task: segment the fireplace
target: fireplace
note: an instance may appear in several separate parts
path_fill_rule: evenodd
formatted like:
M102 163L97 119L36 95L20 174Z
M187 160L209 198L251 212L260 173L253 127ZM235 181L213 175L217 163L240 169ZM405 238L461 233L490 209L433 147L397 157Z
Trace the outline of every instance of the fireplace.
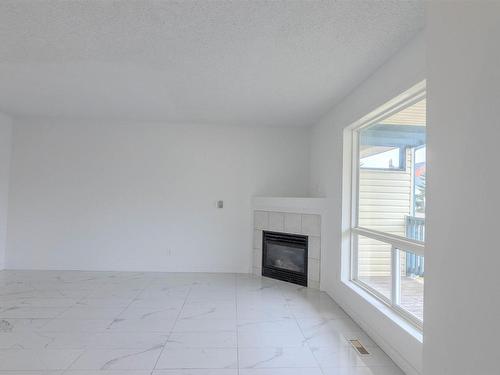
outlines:
M308 254L308 236L284 233L264 231L262 247L263 251L262 264L262 275L273 278L298 284L303 286L307 286Z

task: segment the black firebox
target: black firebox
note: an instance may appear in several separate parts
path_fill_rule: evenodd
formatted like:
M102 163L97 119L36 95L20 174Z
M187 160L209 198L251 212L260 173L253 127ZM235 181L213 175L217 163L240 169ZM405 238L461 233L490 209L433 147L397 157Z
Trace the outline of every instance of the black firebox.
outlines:
M308 266L307 262L308 256L308 237L301 235L264 231L263 234L263 242L262 275L265 276L293 283L307 287L307 272Z

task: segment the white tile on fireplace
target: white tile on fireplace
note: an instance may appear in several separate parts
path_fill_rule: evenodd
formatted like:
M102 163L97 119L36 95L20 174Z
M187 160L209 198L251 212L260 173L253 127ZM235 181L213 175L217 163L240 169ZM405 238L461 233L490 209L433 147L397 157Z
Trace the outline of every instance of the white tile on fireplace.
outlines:
M262 272L262 270L261 266L257 265L254 265L253 270L253 274L257 276L261 276Z
M302 233L307 235L314 236L320 236L321 230L321 219L319 215L309 214L303 214L302 217Z
M319 281L315 281L311 279L308 279L308 287L314 289L318 289L320 288L320 284Z
M320 237L316 236L309 236L308 241L308 257L311 258L320 260Z
M265 211L255 211L254 214L254 228L259 229L267 229L269 225L269 213Z
M285 217L284 213L278 212L270 212L269 215L269 222L268 229L272 231L281 232L285 231L284 230L284 217Z
M261 265L262 261L262 250L253 249L253 263L254 267Z
M253 249L257 249L262 250L262 234L263 234L262 230L256 229L254 230L253 243Z
M316 259L308 258L308 279L312 280L313 281L319 282L320 278L320 262Z
M300 214L290 213L285 213L284 216L284 231L287 233L301 233L301 216Z

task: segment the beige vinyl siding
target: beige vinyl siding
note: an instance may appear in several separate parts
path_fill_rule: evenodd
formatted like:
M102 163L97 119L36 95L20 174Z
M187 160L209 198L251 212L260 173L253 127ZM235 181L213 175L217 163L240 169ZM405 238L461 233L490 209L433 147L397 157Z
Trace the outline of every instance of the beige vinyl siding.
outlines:
M405 236L405 216L409 214L411 205L411 152L407 151L406 171L394 171L363 169L359 169L359 226L396 235ZM360 238L358 245L358 267L359 277L390 276L391 254L391 246L368 238Z

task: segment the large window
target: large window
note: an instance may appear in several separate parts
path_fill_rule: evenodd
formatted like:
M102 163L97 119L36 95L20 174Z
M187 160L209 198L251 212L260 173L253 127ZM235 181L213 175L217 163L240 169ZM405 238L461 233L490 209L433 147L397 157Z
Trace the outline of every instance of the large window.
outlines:
M351 206L350 215L351 280L374 295L417 326L421 326L423 321L424 249L425 227L426 119L425 86L422 84L393 101L347 130L352 150L350 168L351 179L350 188Z

